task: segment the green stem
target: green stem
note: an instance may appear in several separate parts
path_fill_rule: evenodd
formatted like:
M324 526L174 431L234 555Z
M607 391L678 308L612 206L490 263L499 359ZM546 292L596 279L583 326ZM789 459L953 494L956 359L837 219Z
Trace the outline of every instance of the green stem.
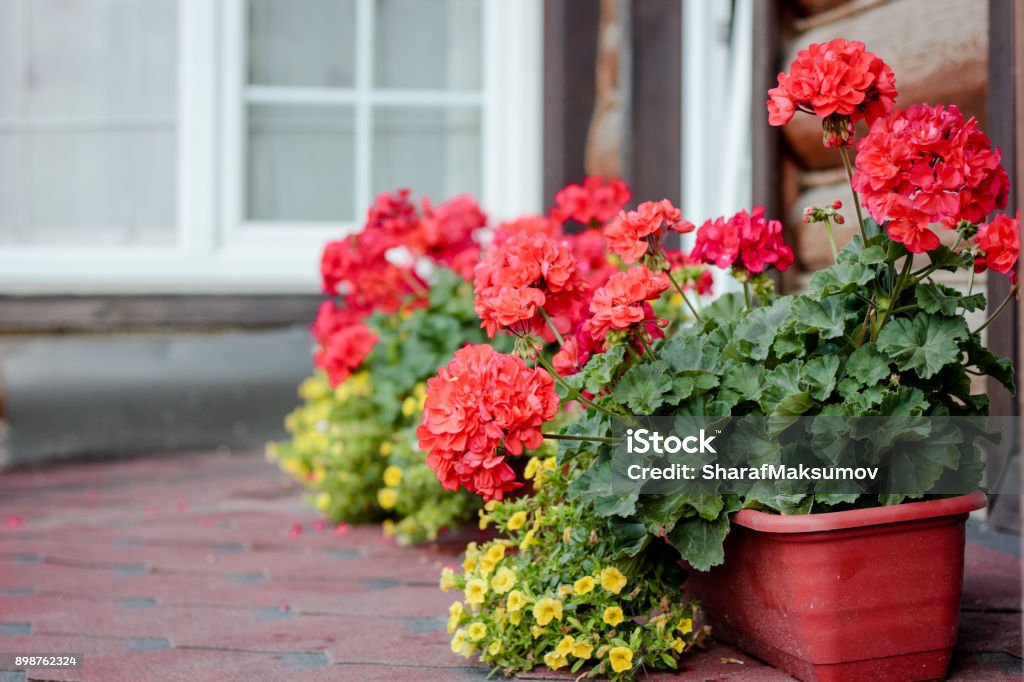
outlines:
M846 172L852 193L854 206L856 210L860 232L866 245L867 238L864 220L858 194L853 186L853 167L849 157L848 149L844 146L840 146L839 149Z
M971 270L969 282L969 288L967 294L968 298L972 294L973 288L975 282L975 278L976 272L972 266Z
M748 310L752 309L751 297L750 293L749 282L745 281L743 283L744 294L746 306Z
M874 328L872 336L873 340L877 339L878 335L893 312L892 306L897 303L904 287L912 266L912 257L908 255L905 259L899 276L889 298L889 304L880 319L878 325Z
M553 333L560 346L564 346L564 340L562 336L555 326L553 321L543 307L538 307L539 310L546 323Z
M604 443L617 443L622 441L622 439L607 437L575 435L562 434L542 433L542 435L545 439L575 441L588 441Z
M682 297L682 299L693 315L695 319L699 321L701 318L699 313L692 305L683 289L673 276L670 269L666 269L665 273L671 283Z
M997 309L982 325L971 333L979 333L992 323L1000 315L1017 293L1019 285L1015 283L1011 288L1008 294Z
M824 221L826 229L826 233L833 257L835 263L837 260L838 252L832 228L831 221L826 217Z
M645 351L648 356L652 361L657 360L653 350L647 340L643 331L638 329L637 334L643 346Z
M610 417L616 417L616 415L608 410L592 402L584 396L561 377L544 355L541 353L537 353L537 360L548 372L566 391L569 399L578 401L586 407L590 407Z

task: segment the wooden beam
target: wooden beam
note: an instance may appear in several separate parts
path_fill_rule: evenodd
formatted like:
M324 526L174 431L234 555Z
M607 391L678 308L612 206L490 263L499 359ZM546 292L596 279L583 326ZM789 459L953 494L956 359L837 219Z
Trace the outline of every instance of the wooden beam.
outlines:
M630 77L631 89L630 143L627 154L626 179L632 188L636 202L668 198L678 206L681 193L681 98L682 76L682 4L680 0L631 0L630 30L632 47Z
M314 319L322 297L296 295L241 296L64 296L0 297L0 333L16 334L81 332L94 333L158 330L198 330L264 328L311 324Z
M599 3L590 1L566 0L544 0L544 89L543 123L544 201L550 204L555 193L566 184L580 181L585 175L584 163L587 137L594 106Z
M778 66L781 51L779 6L777 0L759 0L753 3L753 66L752 77L753 103L751 115L752 137L752 204L764 206L769 217L781 218L780 183L780 130L769 125L765 103L768 90L777 84Z

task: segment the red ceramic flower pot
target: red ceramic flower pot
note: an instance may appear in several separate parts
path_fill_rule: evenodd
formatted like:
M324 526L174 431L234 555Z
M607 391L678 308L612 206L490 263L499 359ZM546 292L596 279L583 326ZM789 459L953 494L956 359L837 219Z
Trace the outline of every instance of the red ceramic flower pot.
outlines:
M719 637L807 682L889 681L898 682L941 679L946 675L956 636L963 577L965 522L969 512L986 506L986 494L977 492L961 497L858 510L796 516L779 516L746 509L735 514L726 546L724 564L706 572L691 571L686 590L702 601Z

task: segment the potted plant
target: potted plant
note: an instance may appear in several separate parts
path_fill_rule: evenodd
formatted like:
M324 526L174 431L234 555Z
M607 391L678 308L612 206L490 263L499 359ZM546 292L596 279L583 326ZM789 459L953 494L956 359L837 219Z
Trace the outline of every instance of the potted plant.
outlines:
M986 499L975 491L984 470L977 439L987 436L988 397L971 380L990 376L1013 391L1012 366L987 350L981 333L992 318L970 329L964 313L985 308L985 296L973 291L973 273L986 269L1010 275L1015 284L996 314L1017 294L1018 219L992 213L1006 204L1008 181L989 139L954 107L896 107L893 71L860 43L838 40L804 50L770 95L770 121L780 126L800 110L822 117L825 144L839 149L851 183L859 233L840 251L831 226L843 220L840 203L807 209L804 221L821 225L836 262L813 276L806 294L775 295L767 270L788 268L794 259L778 224L759 209L709 221L696 230L668 201L648 202L611 220L603 233L620 269L586 295L574 285L573 264L543 244L492 246L475 276L477 308L491 334L502 328L516 337L516 354L535 361L550 381L519 386L524 401L473 413L456 399L460 386L492 385L502 375L449 371L429 394L419 439L431 465L453 487L464 486L496 499L519 485L504 459L540 442L551 386L584 409L582 418L550 437L559 441L558 460L569 478L565 495L586 514L606 520L610 555L635 560L671 544L691 569L690 591L701 598L721 633L766 660L806 680L925 680L944 676L955 637L963 565L964 519ZM625 475L622 438L650 418L666 419L678 429L717 422L734 446L716 456L728 466L838 469L850 455L874 457L875 474L855 485L759 478L668 487L661 481ZM703 307L697 295L705 264L729 269L744 288ZM665 249L666 235L696 231L695 247L686 255ZM546 326L561 348L549 361L538 336ZM941 273L967 273L966 292L939 281ZM862 121L869 130L858 142L855 125ZM857 144L855 167L847 149ZM537 268L509 268L536 261Z

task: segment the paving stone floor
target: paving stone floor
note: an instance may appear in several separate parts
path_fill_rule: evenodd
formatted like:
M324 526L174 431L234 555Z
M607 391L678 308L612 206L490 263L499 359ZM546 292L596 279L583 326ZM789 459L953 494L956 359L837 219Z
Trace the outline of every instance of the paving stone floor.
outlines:
M352 527L340 532L325 526L301 502L301 490L258 455L200 453L89 464L72 464L0 475L0 653L84 653L84 662L79 668L0 671L0 681L303 680L484 680L488 672L449 653L444 625L449 597L435 588L440 567L457 561L458 543L406 550L384 541L375 527ZM951 680L1021 680L1020 548L1014 538L974 529L969 547L960 641ZM719 643L688 658L681 673L647 678L695 681L757 680L782 681L792 678ZM521 679L567 679L538 672Z

